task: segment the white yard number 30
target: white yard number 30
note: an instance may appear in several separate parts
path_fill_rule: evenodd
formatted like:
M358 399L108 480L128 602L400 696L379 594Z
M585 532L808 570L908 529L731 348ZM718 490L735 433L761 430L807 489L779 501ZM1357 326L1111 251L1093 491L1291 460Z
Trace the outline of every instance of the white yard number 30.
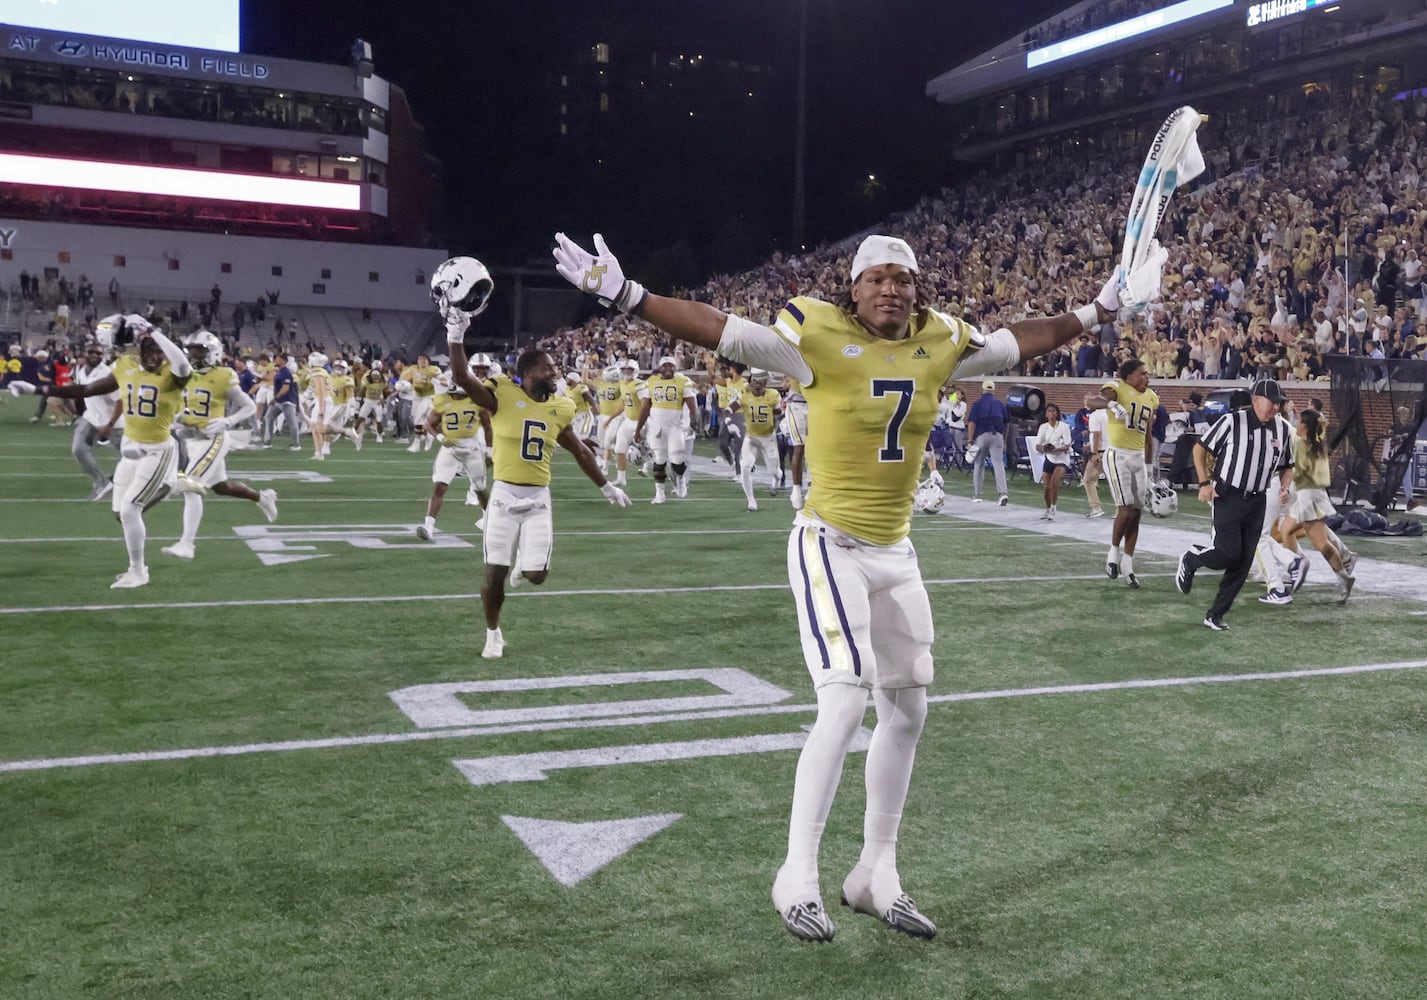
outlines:
M897 399L896 406L887 424L884 445L878 452L879 461L891 463L904 461L905 453L900 441L900 432L909 412L915 389L915 381L908 379L871 379L871 396L876 399L896 395Z

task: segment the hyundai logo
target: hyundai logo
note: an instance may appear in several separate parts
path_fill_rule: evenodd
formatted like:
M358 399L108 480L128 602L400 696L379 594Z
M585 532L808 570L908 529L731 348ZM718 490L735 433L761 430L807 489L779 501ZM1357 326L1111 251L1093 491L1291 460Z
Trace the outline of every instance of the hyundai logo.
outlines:
M85 43L69 39L53 42L52 49L58 55L73 58L79 58L88 54L88 47Z

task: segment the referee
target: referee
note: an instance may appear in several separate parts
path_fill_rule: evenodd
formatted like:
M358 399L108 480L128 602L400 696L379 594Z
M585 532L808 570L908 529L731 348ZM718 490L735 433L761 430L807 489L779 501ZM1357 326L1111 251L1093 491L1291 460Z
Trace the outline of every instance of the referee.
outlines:
M1203 624L1216 632L1229 629L1224 619L1248 575L1264 521L1267 489L1277 487L1281 501L1286 503L1293 470L1292 427L1278 413L1284 395L1277 381L1267 379L1254 382L1249 406L1222 415L1194 447L1194 461L1199 481L1199 501L1212 502L1213 548L1193 546L1180 557L1175 579L1176 589L1189 594L1196 571L1201 568L1224 571L1216 596ZM1212 480L1207 467L1210 454L1215 460Z

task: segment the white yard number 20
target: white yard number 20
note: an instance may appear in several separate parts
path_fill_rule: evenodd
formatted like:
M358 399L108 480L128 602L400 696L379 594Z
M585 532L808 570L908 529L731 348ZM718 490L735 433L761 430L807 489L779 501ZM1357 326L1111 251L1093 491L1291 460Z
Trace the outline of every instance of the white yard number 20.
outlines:
M892 463L905 461L905 453L900 441L900 433L910 408L915 389L915 382L910 379L871 379L871 394L872 398L897 397L896 406L887 424L884 445L879 451L878 456L880 462Z

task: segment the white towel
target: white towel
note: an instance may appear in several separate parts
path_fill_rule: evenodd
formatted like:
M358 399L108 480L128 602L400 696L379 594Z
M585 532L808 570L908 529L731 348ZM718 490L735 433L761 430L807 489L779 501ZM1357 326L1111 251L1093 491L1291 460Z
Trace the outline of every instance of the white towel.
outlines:
M1159 296L1162 270L1168 254L1154 237L1175 189L1199 176L1206 167L1195 134L1201 120L1199 113L1191 106L1182 106L1172 113L1158 130L1138 178L1126 224L1120 271L1124 277L1123 304L1133 308L1140 308Z

